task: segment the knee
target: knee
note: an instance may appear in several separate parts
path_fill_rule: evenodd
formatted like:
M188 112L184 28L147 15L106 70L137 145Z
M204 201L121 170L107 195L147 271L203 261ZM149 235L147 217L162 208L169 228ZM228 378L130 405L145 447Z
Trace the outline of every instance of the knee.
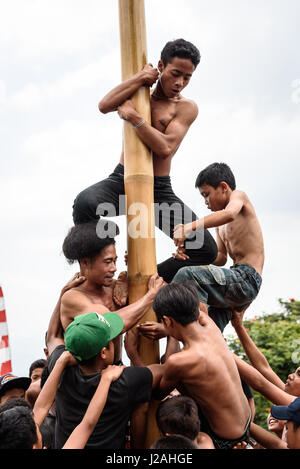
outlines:
M76 199L74 200L73 209L73 220L75 224L84 223L90 220L91 220L90 211L91 213L91 207L93 204L92 198L89 190L87 189L77 195ZM96 219L96 213L95 211L94 217L91 217Z
M191 270L191 267L184 267L180 269L179 269L172 281L173 282L185 282L190 280L194 280L193 274Z

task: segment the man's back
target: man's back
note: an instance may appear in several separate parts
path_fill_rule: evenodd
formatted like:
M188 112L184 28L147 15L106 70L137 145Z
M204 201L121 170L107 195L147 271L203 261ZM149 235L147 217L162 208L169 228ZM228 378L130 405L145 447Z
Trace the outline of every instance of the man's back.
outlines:
M250 415L249 406L242 389L240 377L232 354L229 350L220 332L211 319L202 312L201 323L202 333L179 353L175 356L180 384L176 386L181 392L190 396L198 403L211 428L217 435L226 439L235 439L242 435Z

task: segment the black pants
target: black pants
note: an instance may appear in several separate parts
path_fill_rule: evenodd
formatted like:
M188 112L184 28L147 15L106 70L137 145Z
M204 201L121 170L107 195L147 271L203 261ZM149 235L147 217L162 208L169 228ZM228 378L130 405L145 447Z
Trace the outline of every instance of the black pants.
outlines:
M124 184L124 167L120 163L108 178L101 181L91 186L83 191L76 197L73 207L73 219L75 224L85 223L99 218L101 209L101 216L122 215L126 214L125 199L119 197L125 195ZM189 223L199 218L174 194L169 176L162 176L160 177L154 176L155 225L173 240L173 230L176 225ZM186 248L186 254L191 258L185 261L177 260L172 257L161 263L157 266L159 275L163 277L166 282L170 283L179 269L186 266L205 265L211 264L217 256L217 246L214 239L208 231L204 229L198 239L190 239L188 244L192 244L192 248ZM109 213L109 209L105 211L106 204L111 204L114 208L113 213Z

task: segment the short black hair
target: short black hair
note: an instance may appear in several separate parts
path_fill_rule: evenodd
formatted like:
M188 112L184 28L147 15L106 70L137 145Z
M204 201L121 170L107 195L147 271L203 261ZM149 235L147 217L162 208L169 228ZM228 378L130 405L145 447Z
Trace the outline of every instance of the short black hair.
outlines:
M176 57L191 60L195 68L195 70L200 62L201 56L199 51L197 47L190 42L185 40L183 38L170 41L165 45L161 53L161 59L164 65L165 66L172 61L172 59Z
M175 282L167 285L160 289L155 298L153 304L153 309L157 316L158 321L161 322L163 316L167 316L171 317L184 326L198 320L199 314L198 310L200 301L196 287L193 281L189 281L187 282L179 283Z
M159 404L156 414L156 419L159 430L161 431L163 435L170 434L175 434L184 436L194 441L200 431L200 421L198 413L198 408L196 402L191 397L179 395L169 398Z
M236 190L236 183L235 178L230 168L227 164L223 163L213 163L207 167L198 174L195 184L195 188L199 188L205 184L212 186L215 190L222 181L226 182L232 190Z
M119 233L119 228L113 221L100 219L73 226L69 231L63 243L62 250L69 264L72 264L85 258L92 259L101 253L102 250L107 246L115 244L115 238Z
M37 431L32 409L31 409L26 406L15 406L0 413L0 449L32 449L34 444L37 442Z
M5 411L15 407L26 407L30 409L32 409L29 403L23 398L12 398L0 405L0 414Z
M39 360L35 360L30 366L29 371L29 377L31 377L33 371L37 368L44 368L46 364L46 360L44 359L37 359Z
M172 435L170 436L164 437L159 439L153 444L152 445L150 449L198 449L197 445L195 444L189 439L181 435Z

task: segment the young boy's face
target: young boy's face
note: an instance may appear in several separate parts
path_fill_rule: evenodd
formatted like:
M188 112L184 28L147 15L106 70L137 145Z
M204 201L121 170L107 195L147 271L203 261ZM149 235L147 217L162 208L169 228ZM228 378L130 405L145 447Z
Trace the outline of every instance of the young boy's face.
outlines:
M185 59L174 57L171 62L164 66L162 61L159 61L158 69L162 72L161 79L161 84L164 93L166 97L171 98L176 98L188 84L191 78L194 71L195 71L195 67L190 59Z
M299 396L300 396L300 367L298 367L295 372L290 374L285 385L285 391L292 395Z
M203 184L199 189L200 193L203 197L208 208L213 211L223 210L226 206L228 202L228 192L224 191L224 187L222 183L215 189L214 187L207 184Z

